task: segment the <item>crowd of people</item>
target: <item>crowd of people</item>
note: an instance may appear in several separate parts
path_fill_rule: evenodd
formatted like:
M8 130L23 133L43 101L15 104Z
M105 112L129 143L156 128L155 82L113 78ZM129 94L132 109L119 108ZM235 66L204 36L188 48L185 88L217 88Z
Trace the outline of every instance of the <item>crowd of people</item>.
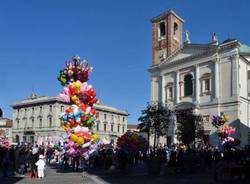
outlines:
M96 153L92 154L89 160L85 160L78 154L68 155L64 150L62 145L53 146L43 145L39 146L30 144L22 144L24 145L12 146L7 149L0 148L0 165L4 177L13 176L16 174L27 175L31 178L35 177L44 178L45 163L47 165L55 164L59 165L62 170L68 170L76 172L80 170L87 170L90 168L102 168L107 172L118 171L125 175L128 169L128 168L141 163L147 164L148 157L157 157L161 162L170 172L172 167L174 172L199 171L214 172L215 179L217 179L227 171L230 173L231 177L241 177L241 179L245 179L250 175L249 171L250 165L250 148L242 149L233 148L220 150L216 147L213 147L208 145L204 145L196 149L192 149L182 144L169 147L161 146L157 147L155 150L150 147L147 152L131 152L124 150L111 147L101 147Z
M167 166L171 172L171 168L174 168L176 172L195 172L199 171L206 172L212 172L215 180L222 179L226 178L226 176L232 179L237 179L244 180L249 179L250 173L249 174L250 168L250 148L248 147L243 148L229 147L221 149L210 145L205 145L201 146L196 149L192 149L188 147L181 144L181 145L166 150L167 154Z
M8 177L13 176L17 174L22 175L26 175L26 174L31 178L43 178L44 176L44 172L46 163L50 163L52 158L56 158L58 157L57 152L59 152L55 147L47 146L41 145L43 146L38 146L36 143L35 145L28 143L24 143L26 144L18 145L13 145L6 148L0 147L0 169L1 167L3 177Z
M154 150L151 146L148 151L149 152L144 153L140 152L129 152L125 150L113 149L104 149L102 150L92 158L94 161L90 162L96 167L102 167L107 171L116 169L121 171L124 175L127 171L128 167L132 167L135 165L142 163L146 166L148 161L151 157L155 157L159 159L165 171L174 173L175 174L180 173L201 172L205 173L209 173L213 175L215 180L220 179L227 175L232 179L246 180L249 179L250 173L250 148L245 146L245 149L235 147L218 149L219 148L209 145L204 145L194 149L184 145L180 144L169 147L163 146L159 146Z

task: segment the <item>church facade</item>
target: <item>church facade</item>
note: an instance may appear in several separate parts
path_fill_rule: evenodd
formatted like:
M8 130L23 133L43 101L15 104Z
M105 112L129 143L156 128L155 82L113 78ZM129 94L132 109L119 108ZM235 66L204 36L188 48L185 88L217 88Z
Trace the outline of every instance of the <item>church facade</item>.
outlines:
M184 20L173 11L171 10L152 19L152 65L149 70L151 74L151 102L161 102L173 109L182 108L195 108L199 114L203 116L204 121L203 126L210 144L217 145L220 143L216 133L216 129L211 126L211 119L212 115L224 114L228 114L230 118L229 124L236 128L236 132L233 137L240 139L242 146L250 143L250 47L243 44L237 39L227 39L220 44L217 37L214 33L210 43L205 44L191 43L188 32L186 32L186 37L184 42L182 38L183 32L183 26ZM175 132L177 123L173 121L169 128L169 133L168 142L174 143L177 142Z

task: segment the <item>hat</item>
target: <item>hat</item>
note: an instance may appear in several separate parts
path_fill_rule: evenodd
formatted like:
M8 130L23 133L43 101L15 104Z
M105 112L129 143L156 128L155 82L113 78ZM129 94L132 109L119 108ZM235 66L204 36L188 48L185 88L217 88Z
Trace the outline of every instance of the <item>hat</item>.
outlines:
M45 157L43 155L39 155L39 159L43 159Z

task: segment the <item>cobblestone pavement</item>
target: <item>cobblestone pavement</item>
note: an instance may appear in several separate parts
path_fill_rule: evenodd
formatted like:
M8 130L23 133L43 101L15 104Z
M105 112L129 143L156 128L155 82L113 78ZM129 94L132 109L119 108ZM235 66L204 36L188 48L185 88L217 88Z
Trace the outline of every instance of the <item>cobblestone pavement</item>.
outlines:
M0 178L0 184L29 184L27 183L36 184L97 184L90 178L86 176L88 175L82 172L61 172L60 169L51 167L47 167L46 170L46 175L44 179L32 178L31 180L29 177L25 176L20 176L5 178Z
M128 171L126 175L122 175L117 172L108 173L101 169L91 169L87 172L63 172L57 167L48 167L46 171L46 176L43 180L35 179L31 179L27 177L2 178L0 176L0 184L25 184L29 183L40 184L217 184L213 180L213 174L211 173L200 171L193 173L189 173L189 171L185 172L173 173L169 172L167 173L163 171L159 176L151 176L147 175L146 166L142 164L132 168L128 168ZM235 184L242 183L237 181L223 182L224 183L231 184L231 183Z
M88 177L90 177L94 181L99 184L153 184L205 184L214 184L213 178L211 173L196 173L192 174L182 173L177 174L175 173L165 173L163 168L162 170L163 172L158 176L149 176L147 173L146 166L144 165L138 165L137 167L129 168L127 174L124 176L117 173L106 173L102 170L90 170L88 173Z

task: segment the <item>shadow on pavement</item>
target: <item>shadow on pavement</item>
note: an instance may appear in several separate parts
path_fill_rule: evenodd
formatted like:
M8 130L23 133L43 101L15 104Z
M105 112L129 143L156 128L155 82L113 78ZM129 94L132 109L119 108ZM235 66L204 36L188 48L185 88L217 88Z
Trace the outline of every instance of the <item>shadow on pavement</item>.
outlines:
M100 168L91 168L85 173L93 180L97 182L95 183L110 184L155 184L153 183L162 184L166 184L164 183L173 184L209 184L224 183L222 182L215 182L213 179L213 174L210 172L203 171L199 170L195 171L175 171L173 172L164 166L165 167L162 167L160 175L148 175L147 171L147 167L143 164L139 164L139 165L132 167L128 167L127 172L125 175L120 172L116 170L112 172L110 171L105 171L104 169ZM237 183L234 180L233 184Z
M73 171L72 168L68 167L69 168L65 168L61 165L57 164L51 164L49 167L57 171L55 172L58 173L81 173L84 171L82 170L84 169L80 168L76 171Z
M23 179L25 178L23 177L9 177L5 178L3 177L1 178L0 179L0 183L3 184L13 184L18 182Z

